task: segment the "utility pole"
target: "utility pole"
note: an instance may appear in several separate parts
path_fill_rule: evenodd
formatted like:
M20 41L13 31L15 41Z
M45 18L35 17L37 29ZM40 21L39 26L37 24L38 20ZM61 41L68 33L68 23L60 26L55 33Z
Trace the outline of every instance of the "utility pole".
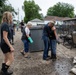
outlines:
M17 27L17 32L19 28L19 7L18 9L18 14L17 12L18 16Z
M18 9L18 22L19 20L19 7Z

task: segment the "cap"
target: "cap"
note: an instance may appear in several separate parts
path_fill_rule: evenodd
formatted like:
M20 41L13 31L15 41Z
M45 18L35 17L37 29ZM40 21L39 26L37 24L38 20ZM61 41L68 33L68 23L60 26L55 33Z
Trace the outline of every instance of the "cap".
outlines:
M56 23L53 21L48 22L54 24Z

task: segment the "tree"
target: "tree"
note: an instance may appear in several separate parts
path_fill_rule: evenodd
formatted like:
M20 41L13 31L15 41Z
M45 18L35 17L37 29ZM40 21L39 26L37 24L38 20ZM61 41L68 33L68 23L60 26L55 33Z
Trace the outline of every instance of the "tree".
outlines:
M70 4L66 3L62 3L58 2L57 4L52 7L49 8L47 12L47 16L53 16L66 17L72 17L70 18L74 17L74 7Z
M41 19L41 14L38 12L41 10L39 6L36 4L35 4L34 0L29 1L31 0L28 1L26 0L24 2L24 7L22 7L25 13L24 21L27 23L29 21L33 19L37 18Z
M4 5L7 0L0 0L0 7Z
M11 5L12 4L6 5L8 4L5 5L2 7L3 11L2 9L3 12L8 11L12 12L13 14L13 11L16 15L17 13Z
M13 16L15 12L16 15L17 13L17 11L16 13L14 9L11 5L10 3L9 5L7 4L6 3L7 0L0 0L0 23L1 21L2 15L5 11L9 11L12 12Z
M0 19L1 17L3 12L2 11L2 7L4 6L5 2L5 0L0 0Z

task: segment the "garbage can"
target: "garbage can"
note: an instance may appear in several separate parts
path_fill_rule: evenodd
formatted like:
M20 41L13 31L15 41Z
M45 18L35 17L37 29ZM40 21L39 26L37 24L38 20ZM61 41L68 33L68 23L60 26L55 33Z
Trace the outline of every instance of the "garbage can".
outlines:
M42 51L44 47L43 41L42 38L43 27L33 27L31 30L31 36L34 42L33 44L30 44L30 52Z

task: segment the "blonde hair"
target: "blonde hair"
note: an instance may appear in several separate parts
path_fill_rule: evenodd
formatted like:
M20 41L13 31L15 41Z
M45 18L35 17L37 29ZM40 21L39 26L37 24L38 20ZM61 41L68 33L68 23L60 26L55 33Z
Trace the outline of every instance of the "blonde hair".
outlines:
M29 22L25 25L27 26L31 26L33 25Z
M2 23L5 22L9 24L13 23L12 22L12 16L11 12L7 11L3 13L2 22Z

